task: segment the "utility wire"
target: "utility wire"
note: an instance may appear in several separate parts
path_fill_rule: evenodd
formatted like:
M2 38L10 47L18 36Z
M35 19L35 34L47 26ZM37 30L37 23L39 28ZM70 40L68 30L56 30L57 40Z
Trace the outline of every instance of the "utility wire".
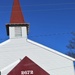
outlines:
M60 8L56 9L46 9L34 10L23 10L23 12L27 12L31 11L29 12L36 11L45 11L58 10L75 10L74 6L73 8L62 8L58 9ZM32 5L24 5L21 7L28 6L43 6L56 5L61 5L70 4L74 4L75 6L75 3L58 3L56 4L44 4ZM12 12L8 10L3 10L5 11L0 12L1 13ZM14 12L18 12L20 11L16 11ZM0 6L0 7L4 7L2 6ZM9 6L4 6L7 7Z
M50 6L53 5L51 6L56 5L64 5L69 4L67 5L75 4L75 3L59 3L55 4L42 4L30 5L22 5L25 6Z
M51 6L56 5L67 5L65 4L70 5L74 4L75 6L75 3L57 3L55 4L42 4L30 5L22 5L22 7L27 6L50 6L53 5ZM4 6L0 5L0 7L12 7L10 6ZM17 7L17 6L16 5L16 7Z
M62 67L51 69L48 71L54 70L63 69L66 68L64 69L68 68L71 68L73 66L65 66L63 67Z
M58 10L75 10L75 8L62 8L60 9L50 9L40 10L42 9L38 10L25 10L22 12L45 12ZM6 11L1 11L0 13L3 13L1 14L11 12L11 11L4 10ZM16 11L14 12L18 12L20 11Z
M66 33L60 33L48 34L40 35L30 36L29 34L29 37L44 37L51 36L55 36L62 35L71 34L71 31L70 33L68 32Z
M66 32L62 33L56 33L50 34L38 35L28 35L28 37L42 37L53 36L64 35L68 34L72 34L72 32ZM0 40L7 39L9 38L0 38Z

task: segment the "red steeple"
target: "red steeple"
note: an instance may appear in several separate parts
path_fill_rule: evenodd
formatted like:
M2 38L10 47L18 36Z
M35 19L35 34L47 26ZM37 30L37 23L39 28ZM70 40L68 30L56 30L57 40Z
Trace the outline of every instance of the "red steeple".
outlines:
M14 27L17 26L18 27L22 27L20 28L25 27L27 28L27 33L28 35L28 30L29 24L27 23L25 23L23 15L21 9L20 5L19 0L14 0L13 7L12 8L12 12L10 20L10 24L9 22L6 26L7 31L7 35L8 35L11 36L9 35L13 32L10 32L13 30L11 30L13 26ZM9 28L10 26L11 28ZM14 31L15 32L15 28ZM15 35L15 33L13 34ZM22 37L24 37L23 35Z
M12 8L12 12L11 16L10 23L25 23L24 20L24 19L21 9L20 5L19 0L14 0L13 7Z

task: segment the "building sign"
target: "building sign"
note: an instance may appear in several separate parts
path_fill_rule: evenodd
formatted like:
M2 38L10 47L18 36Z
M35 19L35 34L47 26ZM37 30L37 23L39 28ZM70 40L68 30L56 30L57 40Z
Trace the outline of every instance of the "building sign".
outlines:
M21 71L21 75L33 75L34 74L33 70L24 70L26 71Z
M39 66L34 62L26 56L22 61L21 59L21 62L12 69L7 75L51 75L49 74Z

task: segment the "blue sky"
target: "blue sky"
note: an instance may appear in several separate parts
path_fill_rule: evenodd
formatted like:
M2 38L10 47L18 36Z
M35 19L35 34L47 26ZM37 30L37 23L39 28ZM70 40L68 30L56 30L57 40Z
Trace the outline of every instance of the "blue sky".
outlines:
M75 32L75 0L20 0L20 2L23 13L25 20L28 23L30 23L29 32L28 38L42 44L52 48L60 52L66 53L69 50L66 47L66 46L69 42L69 41L72 37L71 32ZM6 24L10 22L11 11L12 9L13 0L0 0L0 42L2 42L6 40L7 38L8 40L8 36L6 34L6 27L5 29Z

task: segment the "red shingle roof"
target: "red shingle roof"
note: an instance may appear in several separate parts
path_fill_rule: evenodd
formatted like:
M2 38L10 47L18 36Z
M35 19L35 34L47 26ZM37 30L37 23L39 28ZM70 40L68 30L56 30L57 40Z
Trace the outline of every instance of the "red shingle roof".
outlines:
M11 16L10 23L25 23L23 15L21 9L20 5L19 0L14 0L13 7L12 8L12 12Z

